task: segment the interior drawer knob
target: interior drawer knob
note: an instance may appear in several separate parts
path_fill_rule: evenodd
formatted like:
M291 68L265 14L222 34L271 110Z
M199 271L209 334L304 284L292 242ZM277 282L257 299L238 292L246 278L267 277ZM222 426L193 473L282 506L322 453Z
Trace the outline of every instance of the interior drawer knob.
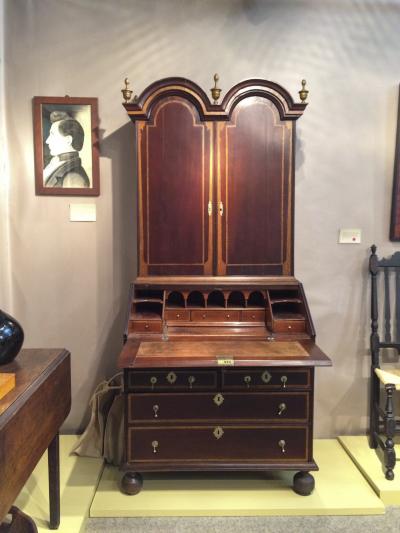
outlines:
M230 314L226 314L226 318L229 319L230 318Z
M167 376L166 377L167 381L171 384L175 383L175 382L177 378L176 374L173 372L169 372Z
M158 418L158 416L159 406L157 405L153 405L154 418Z
M248 388L249 388L251 381L251 376L247 375L243 378L245 383L247 387Z
M279 403L278 410L278 414L279 416L283 414L283 412L287 410L287 407L285 403L281 403L280 405Z
M157 377L153 376L150 379L151 388L154 389L155 384L156 386L157 381Z
M151 444L153 448L153 453L157 453L157 451L159 444L157 440L153 440Z
M286 375L284 375L281 377L282 387L285 388L286 388L286 384L288 379Z
M177 316L175 317L179 319L181 315L178 313L175 315Z
M189 388L192 389L193 385L196 380L196 378L192 375L188 377Z
M279 440L278 445L281 449L282 453L285 453L286 451L286 444L285 440Z
M146 323L145 325L145 329L149 329L149 324Z
M203 320L204 319L207 317L206 313L203 313L202 316Z

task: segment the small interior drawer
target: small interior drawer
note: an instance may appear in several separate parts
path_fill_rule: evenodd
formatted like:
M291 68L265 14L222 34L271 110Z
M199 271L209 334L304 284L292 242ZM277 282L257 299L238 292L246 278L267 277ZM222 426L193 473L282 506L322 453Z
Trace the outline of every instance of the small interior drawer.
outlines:
M165 319L168 321L189 321L190 319L190 311L186 309L166 309L165 312Z
M217 309L191 310L191 320L196 322L207 321L225 322L236 321L240 321L240 311L236 310L231 310L227 309Z
M133 332L144 333L162 333L162 321L160 320L157 321L153 320L144 321L140 320L141 321L135 320L129 322L129 333Z
M242 310L242 321L247 322L265 322L265 310L263 309L245 309L247 310Z
M287 319L273 319L273 331L278 333L289 332L296 333L300 333L305 331L305 319L297 319L293 320Z

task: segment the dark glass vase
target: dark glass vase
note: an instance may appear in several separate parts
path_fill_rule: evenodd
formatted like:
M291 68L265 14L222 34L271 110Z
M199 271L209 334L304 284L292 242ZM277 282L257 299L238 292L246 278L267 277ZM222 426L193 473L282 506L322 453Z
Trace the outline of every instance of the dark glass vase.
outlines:
M12 317L0 309L0 365L9 363L17 356L23 344L24 336L23 330L19 323Z

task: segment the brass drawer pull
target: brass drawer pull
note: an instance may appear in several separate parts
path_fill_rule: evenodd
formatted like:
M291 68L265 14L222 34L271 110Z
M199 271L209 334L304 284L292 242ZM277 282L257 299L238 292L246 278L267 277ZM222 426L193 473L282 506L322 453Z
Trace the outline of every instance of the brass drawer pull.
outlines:
M285 450L286 444L285 440L280 440L278 443L278 445L281 449L282 453L286 453L286 448Z
M247 375L245 376L244 377L244 381L246 384L247 388L249 388L251 381L251 376Z
M179 319L181 315L178 313L175 315L177 316L175 317Z
M154 389L154 387L157 382L157 377L153 376L150 378L151 388Z
M189 384L189 388L192 389L193 385L196 380L197 379L193 376L189 376L188 379Z
M220 393L219 393L215 395L213 399L214 402L218 407L221 406L224 401L224 398L222 394Z
M287 407L285 403L281 403L280 405L279 403L278 410L278 416L282 415L283 412L287 410Z
M227 314L226 317L228 320L230 318L230 314Z
M262 374L261 377L262 381L266 384L268 384L271 379L272 376L271 375L266 369Z
M176 374L174 372L170 372L166 377L166 378L170 384L176 383L175 382L177 378Z
M154 417L154 418L158 418L158 416L159 406L157 405L153 405Z
M215 437L217 440L221 438L223 436L224 432L222 427L219 426L215 428L213 433Z
M281 377L282 387L285 388L286 388L286 384L288 379L286 375L284 375Z
M145 325L145 329L149 329L149 324L146 323Z
M153 453L157 453L157 449L159 444L157 440L153 440L151 444L153 448Z

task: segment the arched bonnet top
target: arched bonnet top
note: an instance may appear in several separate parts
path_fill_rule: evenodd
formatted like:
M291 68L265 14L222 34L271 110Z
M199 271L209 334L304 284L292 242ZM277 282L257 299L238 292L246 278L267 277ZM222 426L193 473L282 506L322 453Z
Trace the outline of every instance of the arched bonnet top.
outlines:
M184 78L176 77L170 77L155 82L150 85L136 98L134 103L123 104L132 121L139 120L150 120L155 103L169 96L178 96L188 100L195 106L202 120L229 120L235 106L243 99L254 96L259 96L270 100L276 107L282 120L297 120L303 113L307 105L306 103L295 103L289 93L277 83L261 79L250 79L240 82L231 88L225 95L221 104L212 104L207 94L195 83Z

